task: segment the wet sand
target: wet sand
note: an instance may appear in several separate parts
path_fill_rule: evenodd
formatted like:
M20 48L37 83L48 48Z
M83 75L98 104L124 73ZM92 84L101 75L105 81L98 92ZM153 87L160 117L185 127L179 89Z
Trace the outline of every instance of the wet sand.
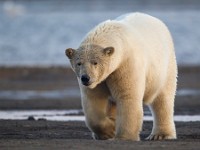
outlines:
M145 141L145 137L149 136L152 126L152 122L144 122L143 126L143 130L141 133L141 142L125 141L96 141L91 139L91 135L89 131L85 126L84 122L63 122L41 121L25 121L14 120L10 121L6 120L0 120L0 144L1 150L6 149L53 149L92 149L90 150L99 149L137 149L153 149L157 150L164 149L175 149L179 150L190 149L198 149L200 146L200 130L199 126L200 122L186 122L188 123L176 122L178 138L177 140L165 141Z
M167 141L145 141L144 139L150 134L152 126L152 122L144 121L143 130L141 133L141 142L123 141L96 141L92 139L89 131L83 122L74 122L76 121L68 122L60 122L45 120L36 121L26 120L0 120L0 150L7 149L160 149L198 149L200 146L200 122L176 122L178 138L177 140ZM78 91L78 88L76 78L70 68L61 67L41 68L34 67L30 68L24 67L9 67L11 68L0 67L0 92L5 91L11 92L22 91L24 92L29 91L35 91L40 93L46 91L65 90L67 93L73 90ZM57 109L61 110L74 109L81 109L80 98L80 93L77 91L77 95L70 97L62 97L55 98L47 95L46 99L43 97L29 97L22 99L12 96L5 98L0 93L0 110L30 110L28 109L37 110L46 110ZM200 115L200 95L198 92L195 94L178 92L176 98L175 107L175 114L184 115ZM178 90L179 91L186 89L199 90L200 88L200 83L198 82L200 75L200 66L186 67L179 67Z

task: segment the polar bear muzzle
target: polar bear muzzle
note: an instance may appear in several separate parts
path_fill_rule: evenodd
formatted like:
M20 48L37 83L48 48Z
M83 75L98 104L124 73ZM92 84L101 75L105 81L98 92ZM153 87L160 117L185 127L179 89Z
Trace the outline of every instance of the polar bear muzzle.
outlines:
M81 76L81 81L83 85L87 86L91 85L90 84L89 80L90 82L90 77L86 74L85 74Z

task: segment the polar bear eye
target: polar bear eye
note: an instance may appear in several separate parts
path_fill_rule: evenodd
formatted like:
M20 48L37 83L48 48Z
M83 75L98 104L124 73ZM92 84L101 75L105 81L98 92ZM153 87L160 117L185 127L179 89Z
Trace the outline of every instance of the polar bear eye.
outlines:
M79 62L78 61L77 66L81 66L81 62Z
M96 66L98 64L95 60L94 62L91 63Z

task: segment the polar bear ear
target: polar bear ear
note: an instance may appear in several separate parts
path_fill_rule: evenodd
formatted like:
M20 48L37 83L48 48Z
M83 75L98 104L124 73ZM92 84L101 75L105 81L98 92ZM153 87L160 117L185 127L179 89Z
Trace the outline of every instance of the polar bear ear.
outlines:
M73 58L75 51L74 49L70 48L69 48L65 50L65 53L68 58L71 59Z
M111 56L114 52L114 47L107 47L103 49L104 54L109 55L107 56Z

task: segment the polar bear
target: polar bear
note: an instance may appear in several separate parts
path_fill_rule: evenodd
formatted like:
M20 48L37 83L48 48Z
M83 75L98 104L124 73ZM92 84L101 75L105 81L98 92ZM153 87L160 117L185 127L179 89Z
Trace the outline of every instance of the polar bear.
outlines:
M121 16L115 20L108 20L99 24L87 34L81 43L78 49L67 48L65 52L70 61L73 70L77 76L81 93L82 105L86 120L86 124L92 132L95 139L115 139L139 141L140 139L139 134L141 130L143 121L143 103L149 106L153 116L153 128L148 140L176 139L176 134L175 125L173 120L174 106L174 100L177 82L177 67L173 43L170 33L165 25L157 18L141 13L129 13L131 14Z

